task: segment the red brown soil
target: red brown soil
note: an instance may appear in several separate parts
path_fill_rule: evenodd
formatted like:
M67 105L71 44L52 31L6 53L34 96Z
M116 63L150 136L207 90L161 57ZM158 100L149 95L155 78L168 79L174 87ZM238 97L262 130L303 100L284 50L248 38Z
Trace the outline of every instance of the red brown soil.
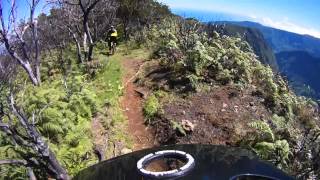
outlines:
M223 86L208 92L197 93L187 97L188 98L181 98L177 97L175 101L166 104L163 108L164 112L160 118L160 123L158 122L156 126L156 139L162 143L193 143L210 144L233 145L242 139L249 131L248 123L257 120L263 120L267 121L271 115L264 106L261 99L258 98L251 95L250 91L240 91L230 86ZM195 125L194 131L186 136L181 136L169 127L171 121L182 122L183 120L187 120Z
M154 147L154 140L153 133L151 128L146 126L144 122L143 108L143 100L141 96L137 91L142 91L140 86L139 88L134 82L134 77L139 70L140 66L143 64L143 60L131 59L127 59L122 62L125 74L123 81L125 87L124 94L121 104L124 113L128 120L128 133L132 137L134 141L134 145L133 150L135 151L147 148Z
M264 104L263 99L252 95L255 88L251 87L240 89L232 85L219 86L205 92L198 93L186 92L182 92L178 89L184 89L185 84L170 80L170 72L160 66L156 62L150 64L145 73L147 76L143 79L142 84L152 89L161 89L165 91L173 93L175 98L169 102L163 102L162 113L153 121L152 125L155 130L155 139L161 144L174 144L179 143L183 144L192 143L208 144L235 145L247 136L251 131L248 125L251 122L258 120L267 122L271 119L272 113L268 111ZM191 122L195 127L193 131L184 136L177 129L173 129L172 121L180 124L187 121Z

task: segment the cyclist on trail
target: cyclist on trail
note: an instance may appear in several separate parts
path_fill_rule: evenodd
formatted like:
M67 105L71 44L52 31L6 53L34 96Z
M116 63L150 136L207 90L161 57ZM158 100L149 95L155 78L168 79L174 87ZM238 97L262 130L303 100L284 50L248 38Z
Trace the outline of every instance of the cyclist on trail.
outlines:
M111 54L115 53L110 51L114 50L112 49L113 47L111 46L116 46L117 44L117 39L118 35L117 31L114 26L111 26L109 31L108 32L107 36L108 40L108 44L110 53Z

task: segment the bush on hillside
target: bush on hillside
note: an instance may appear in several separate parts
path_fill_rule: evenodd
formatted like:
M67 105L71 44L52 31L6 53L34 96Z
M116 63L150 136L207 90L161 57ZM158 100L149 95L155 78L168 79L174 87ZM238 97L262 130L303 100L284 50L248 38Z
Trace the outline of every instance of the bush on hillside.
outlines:
M270 108L276 111L281 115L292 112L291 106L295 100L294 97L281 77L273 75L272 68L262 65L248 43L239 38L222 35L216 32L210 37L202 30L202 26L196 20L182 20L174 19L166 19L162 24L154 25L146 32L145 38L151 42L148 45L154 49L154 57L160 60L162 65L171 69L174 73L172 78L185 80L194 90L199 90L202 84L223 84L221 85L230 84L255 85L257 93L260 93L265 100L265 104Z
M96 158L93 150L93 146L91 137L90 124L92 116L97 110L97 101L95 92L87 84L84 76L75 75L67 79L65 83L61 80L57 79L50 82L44 82L40 87L28 86L17 95L17 103L19 107L24 107L24 111L28 117L32 117L34 113L36 115L32 122L43 136L45 137L50 147L55 153L58 159L64 167L66 167L70 175L74 175L82 169L96 163ZM33 152L31 151L20 152L13 155L17 158L22 154L29 155ZM15 146L7 142L6 146ZM5 149L1 146L0 151Z
M266 122L260 121L256 121L249 126L255 131L243 141L243 145L252 149L262 158L270 161L282 168L293 174L303 174L303 178L308 178L310 173L306 172L312 167L312 173L316 173L320 168L317 167L320 150L318 143L320 140L320 136L315 133L319 127L319 114L315 109L319 109L316 104L304 98L298 97L290 91L286 82L279 76L274 74L271 68L260 63L248 43L239 38L222 35L216 32L212 32L212 36L208 36L198 21L187 19L174 18L170 19L165 19L162 23L155 25L144 31L144 38L147 45L154 50L154 58L159 60L160 64L170 71L169 81L176 82L184 82L186 87L191 87L193 91L201 91L202 87L228 84L252 89L252 95L260 97L267 108L275 115ZM183 88L180 84L175 87L176 83L171 84L175 88Z
M157 113L160 107L160 104L158 98L153 94L149 96L144 104L143 109L144 114L145 114L147 124L148 123L150 123L151 119L154 118L154 117Z

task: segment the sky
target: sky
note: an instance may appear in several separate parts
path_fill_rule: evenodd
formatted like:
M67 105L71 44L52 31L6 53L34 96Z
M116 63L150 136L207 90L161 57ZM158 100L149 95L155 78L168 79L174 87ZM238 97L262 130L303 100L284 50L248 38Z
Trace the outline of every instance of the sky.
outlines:
M168 5L175 12L183 13L184 10L187 15L189 11L203 11L204 13L215 12L219 12L225 14L232 14L233 17L242 17L234 20L248 20L258 22L264 25L300 34L308 34L320 38L320 0L160 0L158 1ZM222 16L219 18L228 17L226 16ZM231 20L229 19L220 19L223 20Z
M30 16L30 4L31 0L15 0L16 2L16 15L18 19L17 23L22 19L27 20ZM7 26L8 22L8 17L10 12L12 0L0 0L0 2L3 8L3 13L4 19L6 23L5 25ZM50 10L50 6L48 5L46 0L40 0L37 6L36 5L35 16L36 16L40 14L41 13L48 13Z
M261 23L261 24L272 27L300 34L308 34L320 38L320 0L157 0L168 5L173 11L183 15L184 13L190 15L190 11L200 11L205 16L210 16L210 13L214 13L215 16L219 16L219 20L223 21L228 20L244 21L247 20ZM19 19L25 19L29 17L28 4L31 0L16 0L17 4L17 13ZM47 0L41 0L36 10L36 15L40 14L40 12L49 12L50 8L49 6L45 6ZM4 17L7 17L9 10L11 0L0 0L3 7ZM221 13L218 15L217 12Z

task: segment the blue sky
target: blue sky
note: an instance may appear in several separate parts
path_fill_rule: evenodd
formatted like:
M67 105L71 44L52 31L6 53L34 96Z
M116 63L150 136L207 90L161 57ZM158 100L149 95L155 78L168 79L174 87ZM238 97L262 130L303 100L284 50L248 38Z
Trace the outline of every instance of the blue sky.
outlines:
M181 14L190 12L190 10L197 11L202 11L204 16L209 16L212 12L220 13L219 20L248 20L258 22L265 25L301 34L308 34L320 38L320 0L157 0L169 5L172 10ZM18 8L18 18L25 19L29 17L28 6L27 2L32 0L16 0ZM43 6L46 4L46 0L41 0L37 8L36 13L37 15L41 12L48 12L50 8L49 6ZM10 8L10 0L0 0L4 9L4 16L7 17L9 6Z
M289 31L301 34L308 34L320 38L320 0L158 0L168 5L172 10L180 13L184 11L189 12L187 11L194 10L207 12L219 12L227 14L232 14L241 17L241 20L249 20L259 22L265 25Z
M25 20L29 18L30 16L30 8L29 2L31 2L31 0L16 0L16 5L17 9L16 10L18 19L23 19ZM47 6L47 1L45 0L40 0L39 4L36 7L35 15L37 16L38 15L42 12L46 13L49 12L50 8L51 7ZM10 11L9 11L11 7L11 0L0 0L0 2L2 5L3 9L3 13L6 24L7 24L8 16ZM16 21L18 22L20 21Z

